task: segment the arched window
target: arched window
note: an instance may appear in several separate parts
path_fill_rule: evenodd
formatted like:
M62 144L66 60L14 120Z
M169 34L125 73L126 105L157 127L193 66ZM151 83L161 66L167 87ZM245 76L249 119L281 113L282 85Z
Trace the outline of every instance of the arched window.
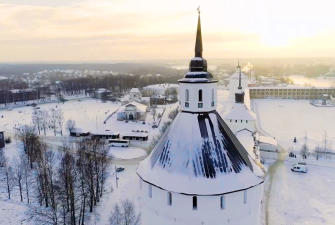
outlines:
M221 209L225 209L225 198L226 197L222 196L220 198L220 207Z
M198 108L203 108L203 102L202 104L203 98L203 93L201 88L198 92Z
M189 101L189 91L190 90L186 89L185 94L185 101L189 102L187 101Z
M171 206L172 204L172 193L170 192L168 192L168 205Z
M245 205L247 202L247 190L245 190L244 193L244 200L243 201Z
M189 106L189 91L190 90L186 89L185 94L185 107L188 108Z
M201 88L198 92L198 101L201 102L203 101L203 95L202 97L203 92L202 94L202 90Z
M148 194L149 198L152 198L152 187L149 183L148 190Z
M193 210L197 210L197 196L193 196L192 200L193 198Z
M214 100L214 88L212 88L212 94L211 92L212 96L212 99L211 106L214 106L215 105Z

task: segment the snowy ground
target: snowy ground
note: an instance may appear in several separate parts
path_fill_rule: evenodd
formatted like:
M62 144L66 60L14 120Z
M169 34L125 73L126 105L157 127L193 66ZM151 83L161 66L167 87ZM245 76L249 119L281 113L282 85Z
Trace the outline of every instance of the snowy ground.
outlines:
M334 224L335 206L335 196L333 192L335 185L335 168L322 166L316 166L308 165L309 170L307 174L295 173L291 172L290 169L292 165L292 162L283 162L278 164L273 178L273 182L269 202L269 225L323 225L325 224L330 225Z
M124 167L126 170L117 174L118 180L118 184L116 185L115 173L113 168L110 168L110 175L107 181L104 196L102 200L97 207L94 212L91 216L89 224L104 225L110 225L109 221L113 208L115 204L127 199L131 200L135 205L137 211L139 211L138 198L138 178L136 172L137 166L137 162L129 164L130 163L125 162L115 164L116 167Z
M16 201L10 200L5 199L7 200L0 199L0 217L1 219L0 224L7 225L20 225L18 224L27 225L31 225L35 224L31 221L31 217L32 216L28 215L27 210L29 209L24 203L20 203Z
M52 108L61 108L63 112L64 116L64 123L63 132L67 134L66 125L66 121L70 119L74 120L76 122L76 126L81 128L87 130L97 129L102 126L104 120L108 115L114 111L119 107L119 103L105 102L101 102L100 100L90 99L84 99L82 100L75 100L67 101L64 103L52 103L37 105L42 110L48 110L48 111ZM32 119L33 107L29 106L23 106L25 107L20 107L9 110L0 110L0 128L8 132L13 133L15 132L15 127L19 127L21 125L32 124ZM53 135L53 131L49 130L47 135Z
M324 147L324 142L325 132L327 135L328 143L328 148L335 148L335 107L316 107L310 104L308 100L302 100L258 99L252 101L253 108L256 112L262 130L276 138L280 145L289 150L294 148L293 143L294 137L297 137L298 143L302 144L305 142L305 138L307 135L307 144L312 151L316 146Z
M110 147L109 149L109 153L113 158L120 159L133 159L143 157L147 155L146 151L143 150L143 149L135 147Z
M315 225L334 224L335 206L335 197L333 190L335 187L335 160L317 160L311 157L306 160L308 170L308 174L293 173L290 169L292 165L303 159L298 155L297 159L290 159L286 157L273 164L274 161L266 159L267 167L272 166L265 183L269 193L267 215L268 221L268 225ZM293 149L299 150L307 134L307 144L311 149L318 145L322 146L325 130L327 133L329 142L335 142L335 132L334 126L335 122L335 108L320 108L310 105L309 101L303 100L252 100L252 105L257 114L258 120L258 126L261 131L276 138L285 151L290 151ZM293 138L296 136L298 140L298 144L293 145ZM266 157L276 159L276 154L272 157Z
M279 161L274 169L269 201L268 217L269 225L317 225L334 224L335 206L335 195L331 192L335 187L335 162L333 167L329 165L334 162L319 162L314 165L308 165L309 170L308 174L298 174L290 172L290 168L294 161ZM293 137L297 136L299 143L306 133L310 140L322 141L324 134L324 130L327 130L328 139L335 141L335 131L334 127L335 121L335 108L317 108L310 105L308 101L300 100L253 100L252 104L258 115L259 122L262 130L271 135L276 137L280 145L286 149L290 148ZM107 225L114 205L124 199L130 199L138 206L137 188L138 184L136 169L143 155L138 159L132 159L141 151L133 150L137 148L129 147L125 153L123 149L112 149L117 158L130 158L126 160L116 160L109 169L110 175L107 180L104 196L92 215L88 224ZM55 106L62 107L65 119L75 119L77 125L81 124L85 128L89 128L102 126L104 119L120 105L106 102L104 103L91 99L81 101L75 100L60 104L56 103L41 105L41 109ZM19 224L24 220L29 220L29 215L25 213L26 208L25 204L18 203L16 195L13 201L7 201L4 191L0 196L0 224ZM10 110L0 111L0 128L3 127L7 131L12 131L15 124L31 123L32 107L23 107ZM222 115L230 110L233 97L228 91L218 87L218 112ZM20 143L15 142L6 149L6 155L12 159L17 155L14 150L20 148ZM124 172L118 173L118 188L116 188L116 182L114 170L114 164L125 168ZM162 121L168 121L168 114L177 104L167 106ZM151 136L159 134L159 128L155 129L148 127ZM28 225L30 222L22 222Z

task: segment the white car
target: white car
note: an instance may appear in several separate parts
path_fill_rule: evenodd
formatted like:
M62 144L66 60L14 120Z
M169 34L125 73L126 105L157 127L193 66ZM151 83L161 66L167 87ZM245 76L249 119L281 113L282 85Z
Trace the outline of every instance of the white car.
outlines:
M306 165L298 163L299 164L295 164L291 167L291 171L294 172L307 173L308 170L307 169Z

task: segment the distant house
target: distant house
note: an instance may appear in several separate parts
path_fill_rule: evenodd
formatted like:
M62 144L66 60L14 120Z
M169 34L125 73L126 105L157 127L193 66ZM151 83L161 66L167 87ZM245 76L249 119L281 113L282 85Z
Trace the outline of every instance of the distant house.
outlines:
M112 92L109 90L104 88L100 88L96 90L95 93L94 92L96 98L101 99L107 99L107 98Z
M88 131L84 131L83 129L79 128L72 128L70 131L70 136L74 137L78 137L87 136L90 134Z
M140 90L137 88L132 88L129 93L129 100L135 100L140 101L142 97Z
M91 134L92 139L118 139L120 138L120 134L118 132L114 132L110 130L96 130L98 131L93 131Z
M124 105L118 110L117 115L117 119L120 120L137 120L144 121L146 117L147 110L148 106L143 104L133 101L129 103Z
M131 132L133 133L127 133L122 135L123 139L128 140L146 141L148 140L148 134L146 133L137 133Z

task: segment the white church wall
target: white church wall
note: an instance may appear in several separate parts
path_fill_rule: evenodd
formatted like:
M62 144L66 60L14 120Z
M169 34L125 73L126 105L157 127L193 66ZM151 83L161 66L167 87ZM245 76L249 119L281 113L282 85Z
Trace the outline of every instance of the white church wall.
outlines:
M225 119L226 124L229 126L229 127L234 133L243 129L247 129L253 132L257 131L256 130L256 125L254 120L235 120Z
M187 111L192 111L202 112L211 111L216 109L217 99L217 87L216 83L182 83L180 84L179 95L179 99L181 103L181 106L182 110ZM202 91L202 96L203 100L202 103L202 107L200 108L198 104L199 103L198 99L199 93L198 95L200 88ZM189 92L189 98L187 102L186 95L186 90L190 91ZM188 108L185 104L185 102L188 103ZM214 104L211 103L213 102Z
M172 193L172 205L168 205L168 192L152 185L152 198L150 198L148 192L150 184L143 182L140 189L142 216L142 224L149 225L157 225L157 221L163 220L165 225L186 225L190 224L195 225L239 225L243 224L254 225L259 225L260 208L263 190L263 185L256 186L247 190L246 198L246 202L244 202L245 191L240 191L224 195L224 209L221 209L220 200L220 196L197 196L197 209L193 211L193 203L192 196L176 193Z

